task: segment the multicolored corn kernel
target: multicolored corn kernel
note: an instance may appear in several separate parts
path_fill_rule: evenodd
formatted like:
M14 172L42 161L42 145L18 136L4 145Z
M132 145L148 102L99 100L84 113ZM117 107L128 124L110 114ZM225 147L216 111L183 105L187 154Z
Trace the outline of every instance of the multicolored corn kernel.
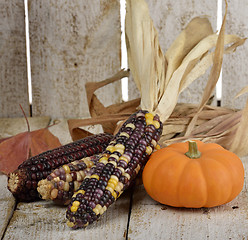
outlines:
M74 193L78 189L82 182L85 177L95 176L93 174L95 167L95 165L99 159L101 155L98 154L78 160L62 166L54 170L47 178L38 182L37 192L38 191L42 199L47 200L51 200L60 205L68 205Z
M108 208L130 185L135 179L138 174L144 167L153 150L157 148L158 144L157 143L160 138L162 131L162 124L159 119L159 117L146 111L140 110L130 116L128 120L123 124L119 131L103 152L102 156L96 164L94 172L90 177L83 180L81 185L78 190L73 196L67 209L66 216L68 220L67 225L73 229L85 227L99 218Z
M100 153L104 150L114 136L110 135L112 134L102 133L101 134L93 135L85 138L62 146L52 150L47 151L36 156L30 158L25 161L19 166L17 170L9 174L8 179L8 188L16 198L20 201L33 201L39 199L39 195L37 191L37 185L40 180L44 179L55 169L61 166L71 162L77 160ZM66 172L71 170L65 169Z

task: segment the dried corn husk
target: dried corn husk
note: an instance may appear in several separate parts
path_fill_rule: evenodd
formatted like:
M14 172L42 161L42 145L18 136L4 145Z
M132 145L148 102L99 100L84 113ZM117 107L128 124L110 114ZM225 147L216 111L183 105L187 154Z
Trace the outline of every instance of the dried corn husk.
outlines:
M83 129L84 126L99 124L109 133L114 133L119 126L118 122L122 121L138 108L146 109L159 114L164 126L162 137L160 142L163 147L175 142L184 141L193 138L208 142L215 142L241 156L248 154L248 103L243 110L216 107L208 105L210 100L221 69L223 54L233 53L239 45L244 44L245 40L235 35L225 35L225 24L227 12L227 6L221 29L219 34L213 32L210 22L206 17L195 17L179 35L164 54L161 49L156 29L150 16L148 6L144 0L127 0L126 31L126 37L129 67L137 88L140 92L141 98L126 103L114 104L105 108L95 94L95 90L127 76L129 72L122 70L112 77L97 83L87 83L86 88L91 119L74 119L68 121L70 131L73 139L77 139L91 133ZM199 105L187 103L178 103L179 94L206 72L211 67L207 85ZM237 96L248 92L248 87L244 87Z
M248 141L240 145L244 130L241 126L245 127L248 115L248 110L238 111L217 108L213 110L206 107L218 80L222 64L223 54L231 53L235 51L237 47L243 44L246 40L234 35L225 35L225 24L227 12L227 5L221 29L219 34L213 32L209 21L205 18L194 18L181 33L164 55L161 54L158 40L157 33L154 29L153 23L149 15L148 6L144 0L127 0L126 32L128 41L127 45L129 66L135 82L137 86L146 86L145 90L138 87L141 92L141 107L149 110L158 113L164 123L164 129L163 136L161 140L164 145L168 145L172 142L186 140L190 138L197 138L207 142L216 142L233 151L238 154L248 154L248 146L245 149L244 145L248 145ZM183 111L184 114L173 118L174 112L177 108L183 105L177 106L178 96L183 91L194 81L199 77L205 73L207 69L212 66L207 84L200 103L198 106L194 106L193 112ZM156 72L151 70L156 62L164 63L164 67L156 68ZM157 94L157 96L148 96L144 105L143 96ZM148 71L140 68L140 65L145 66ZM144 57L148 52L151 58ZM166 73L164 75L164 69L166 69ZM248 90L244 88L243 92ZM147 49L149 45L151 49ZM139 47L146 46L146 48ZM185 105L184 108L189 106Z

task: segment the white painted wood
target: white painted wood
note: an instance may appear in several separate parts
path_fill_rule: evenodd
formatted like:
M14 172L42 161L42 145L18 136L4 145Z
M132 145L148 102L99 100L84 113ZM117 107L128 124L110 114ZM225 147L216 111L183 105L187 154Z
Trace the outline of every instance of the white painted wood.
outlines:
M59 207L50 202L41 201L34 203L19 203L13 216L3 239L24 240L29 239L44 240L48 239L55 240L59 239L63 240L74 239L125 239L128 216L130 195L123 196L104 213L100 220L87 227L86 229L72 230L66 225L66 216L65 218L66 207Z
M34 115L47 115L53 118L69 118L88 117L89 115L84 84L90 81L100 81L110 77L120 70L120 11L118 0L105 1L91 0L81 1L73 0L68 1L60 0L46 1L30 0L29 5L30 33L31 61L33 88L33 111ZM120 101L121 97L120 82L99 89L97 93L104 104L108 105Z
M235 95L244 87L248 85L248 74L247 70L248 60L248 43L246 40L245 44L239 47L234 54L224 56L223 67L223 94L222 105L227 106L231 108L244 108L247 98L247 94L244 95L234 100ZM230 34L235 34L241 37L248 37L248 14L247 16L248 8L248 0L243 0L241 1L232 1L228 2L228 12L226 24L226 32ZM223 0L223 7L225 6Z
M11 193L8 190L6 186L7 186L7 176L1 173L0 174L0 237L2 240L2 237L10 219L12 216L14 209L16 200L15 202L15 200Z
M7 188L7 176L5 175L0 172L0 236L1 240L3 235L6 228L11 217L16 203L15 199ZM26 119L22 118L0 118L0 139L10 137L15 135L19 133L27 131ZM51 118L47 117L37 117L35 118L28 118L28 119L30 126L31 131L46 127L49 123Z
M231 202L221 206L213 208L190 209L182 208L175 208L157 203L146 194L143 185L137 188L135 191L129 227L128 237L135 240L144 239L151 239L155 240L160 239L177 239L190 240L209 239L214 240L237 239L246 239L248 235L248 220L247 216L248 212L248 187L248 178L246 177L243 191ZM248 172L248 157L244 157L243 160L246 176Z
M22 105L27 115L29 115L28 90L26 63L25 30L24 7L24 1L15 0L11 1L3 0L0 3L0 117L17 117L23 116L18 104Z

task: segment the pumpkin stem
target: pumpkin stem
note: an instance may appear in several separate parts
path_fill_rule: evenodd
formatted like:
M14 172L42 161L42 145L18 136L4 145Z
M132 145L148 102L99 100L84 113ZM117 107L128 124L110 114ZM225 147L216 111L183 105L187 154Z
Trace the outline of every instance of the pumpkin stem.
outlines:
M201 156L201 152L198 150L197 143L194 141L190 140L189 142L188 140L189 146L189 151L185 153L186 156L192 159L195 159L200 157Z

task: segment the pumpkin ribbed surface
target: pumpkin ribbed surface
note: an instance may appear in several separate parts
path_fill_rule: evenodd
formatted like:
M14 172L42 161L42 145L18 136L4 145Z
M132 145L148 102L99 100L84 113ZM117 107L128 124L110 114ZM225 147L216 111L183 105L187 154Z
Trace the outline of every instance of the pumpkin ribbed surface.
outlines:
M197 158L193 159L185 155L188 150L189 146L188 142L176 143L153 153L145 167L142 176L145 189L152 198L160 203L176 207L200 208L201 207L212 207L224 204L234 199L242 191L244 180L244 168L242 163L238 156L215 143L204 143L200 141L195 141L201 156Z

